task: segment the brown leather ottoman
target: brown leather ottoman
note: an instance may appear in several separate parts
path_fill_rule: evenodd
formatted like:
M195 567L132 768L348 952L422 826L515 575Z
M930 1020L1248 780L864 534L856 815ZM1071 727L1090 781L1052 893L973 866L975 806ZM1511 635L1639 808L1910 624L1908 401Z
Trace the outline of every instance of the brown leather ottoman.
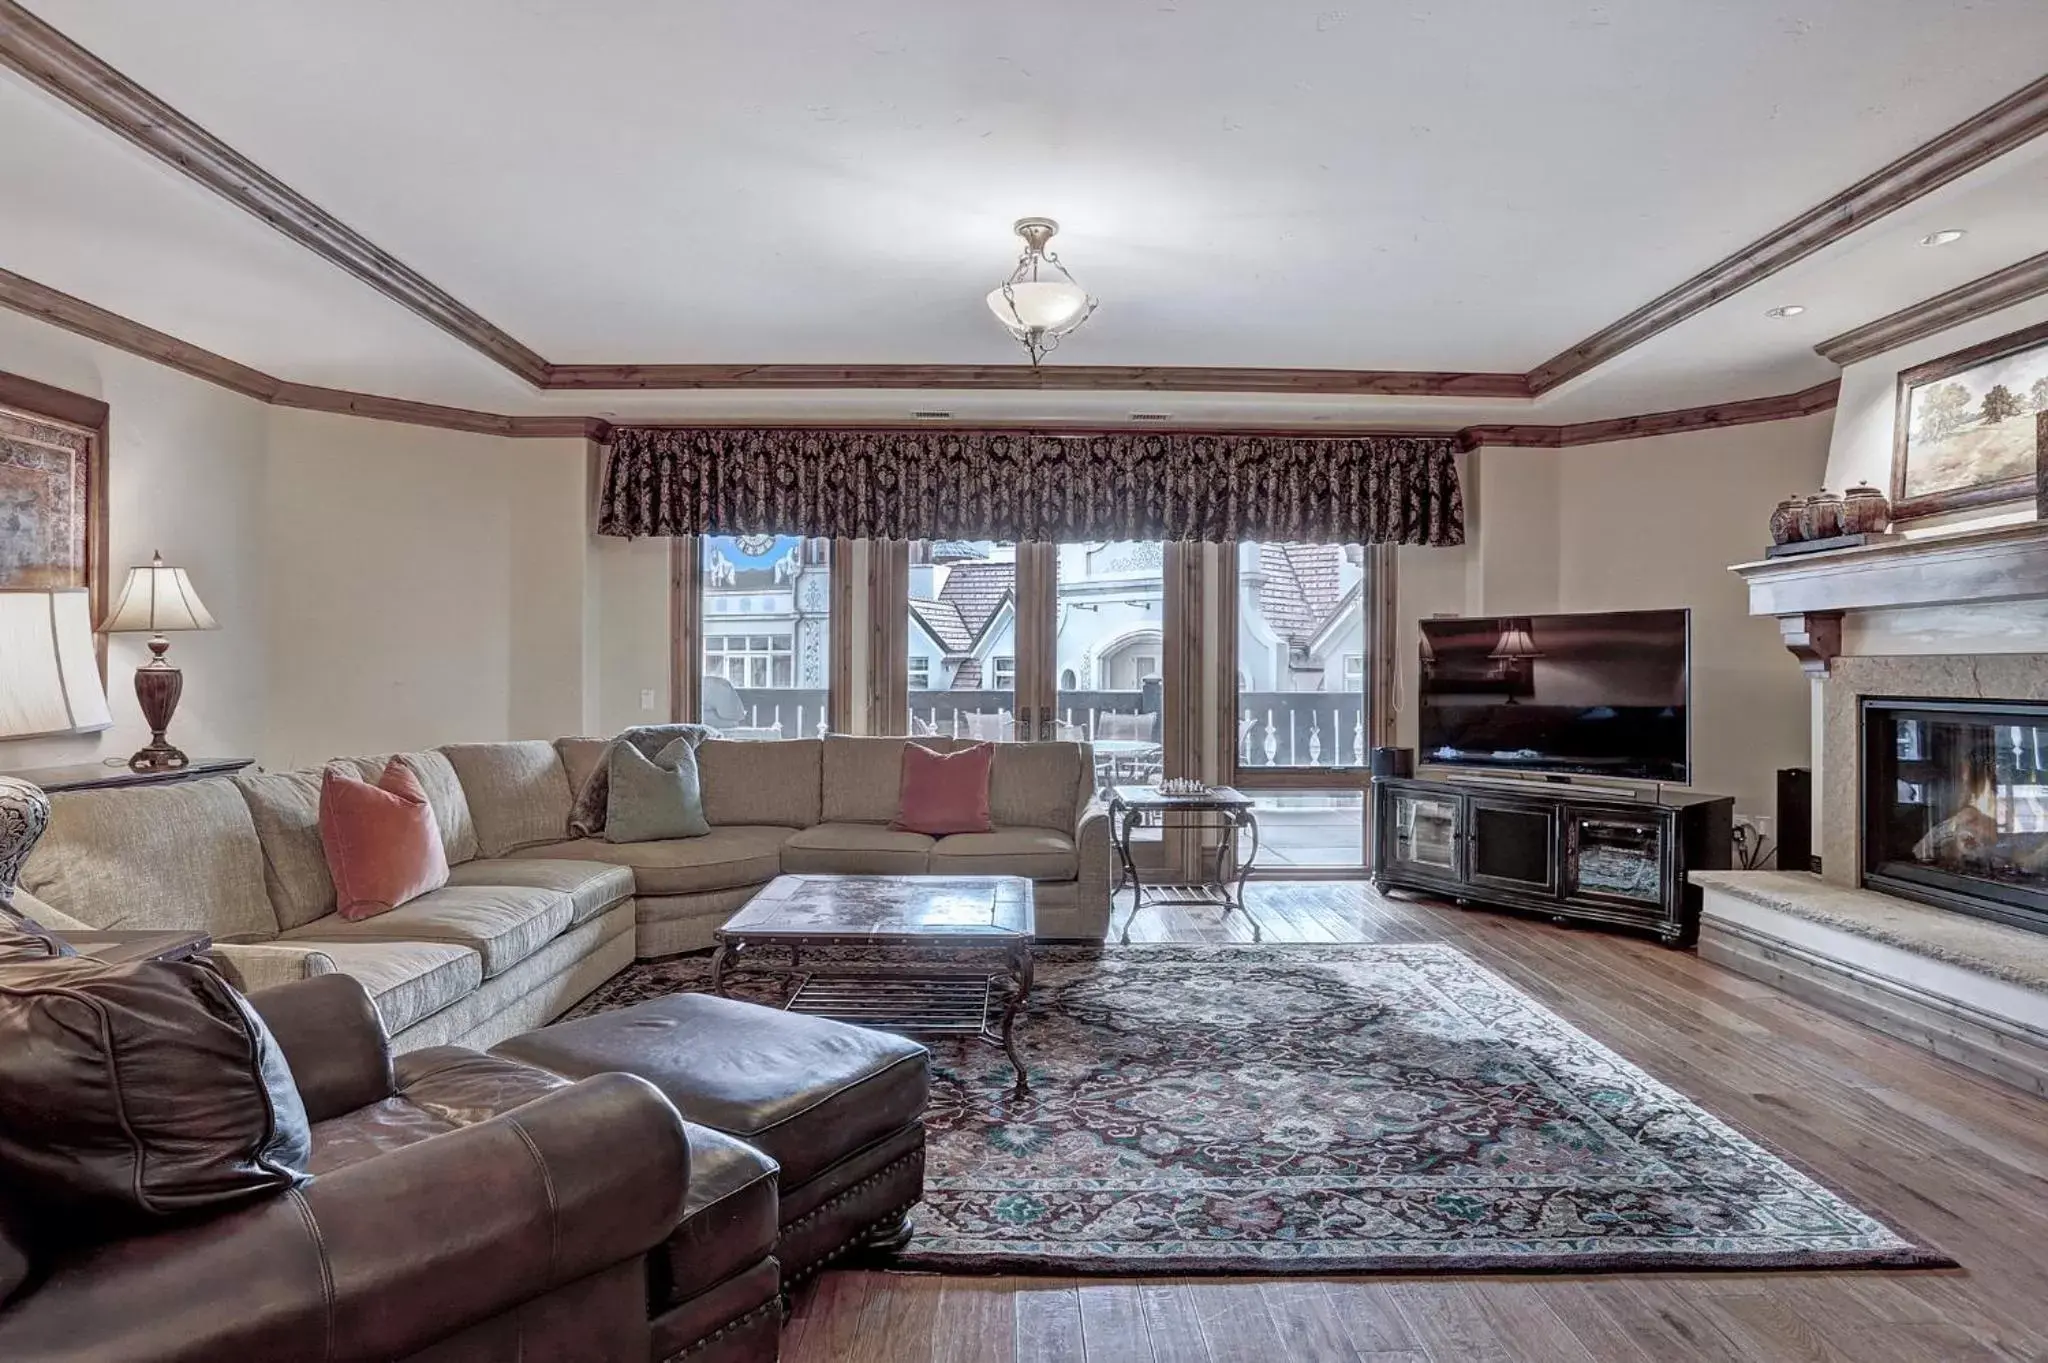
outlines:
M514 1037L492 1052L572 1079L616 1070L651 1081L691 1121L737 1137L780 1164L778 1257L785 1289L849 1251L898 1249L910 1238L909 1211L922 1196L925 1109L929 1094L928 1054L922 1045L890 1034L704 994L678 994Z

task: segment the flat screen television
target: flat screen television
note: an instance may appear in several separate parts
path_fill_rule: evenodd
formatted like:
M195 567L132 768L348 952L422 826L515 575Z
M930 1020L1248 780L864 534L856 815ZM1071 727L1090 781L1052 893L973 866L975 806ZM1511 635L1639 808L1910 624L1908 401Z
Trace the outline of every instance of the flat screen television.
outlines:
M1683 784L1689 782L1689 610L1679 609L1481 618L1421 620L1418 758L1435 765L1606 777Z

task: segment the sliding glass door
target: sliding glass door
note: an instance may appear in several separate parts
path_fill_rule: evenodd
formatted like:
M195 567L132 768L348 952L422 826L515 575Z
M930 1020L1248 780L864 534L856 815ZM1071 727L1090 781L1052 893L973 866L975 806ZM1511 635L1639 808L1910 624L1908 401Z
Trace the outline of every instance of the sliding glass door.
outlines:
M1233 783L1256 797L1261 830L1260 869L1280 873L1359 869L1366 864L1366 765L1373 734L1371 707L1377 652L1373 640L1373 556L1361 546L1249 543L1234 545L1228 615L1234 618L1234 703L1231 710Z

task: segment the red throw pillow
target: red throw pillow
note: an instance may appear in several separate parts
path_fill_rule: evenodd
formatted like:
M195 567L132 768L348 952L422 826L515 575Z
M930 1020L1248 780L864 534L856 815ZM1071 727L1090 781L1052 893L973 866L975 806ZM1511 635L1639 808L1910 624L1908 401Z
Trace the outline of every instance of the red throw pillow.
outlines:
M449 870L437 823L418 778L403 761L393 758L375 786L331 768L324 772L318 821L328 867L336 888L338 912L351 921L377 916L447 883Z
M961 833L993 831L989 800L990 776L995 747L982 741L944 755L914 743L904 744L900 783L900 813L891 828L937 836Z

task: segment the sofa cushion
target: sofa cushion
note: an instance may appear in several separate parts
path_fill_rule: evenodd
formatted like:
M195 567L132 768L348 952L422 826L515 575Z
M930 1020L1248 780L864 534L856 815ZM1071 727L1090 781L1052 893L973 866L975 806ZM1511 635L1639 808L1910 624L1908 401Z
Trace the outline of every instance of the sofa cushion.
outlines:
M289 930L336 911L336 896L321 840L318 823L322 770L273 773L242 772L231 778L247 803L262 847L265 885L280 928ZM418 751L386 756L338 758L329 764L375 784L394 756L402 760L418 780L433 811L446 859L453 866L477 856L476 834L462 789L446 756L434 751Z
M566 860L540 856L539 849L529 849L522 857L482 859L451 869L449 885L499 885L543 888L569 895L572 905L571 927L592 920L605 910L633 896L636 887L631 868L596 861Z
M525 847L561 840L566 836L571 796L563 763L553 744L542 739L516 742L452 744L442 748L458 777L476 828L478 855L495 858Z
M712 825L780 825L792 828L806 828L821 821L821 768L824 743L814 738L764 742L711 739L699 745L698 756L706 817Z
M356 920L387 912L447 883L449 868L437 824L417 776L402 760L392 759L374 784L351 775L339 765L328 769L322 778L320 832L335 890L336 909L344 918Z
M229 780L204 779L176 784L112 790L61 792L51 796L50 827L22 870L21 886L63 913L101 929L177 929L205 931L222 942L260 940L275 936L279 927L266 893L262 850L247 803Z
M301 944L318 951L335 970L361 982L383 1021L387 1034L395 1035L471 993L482 984L483 960L475 950L449 942L308 942Z
M604 761L612 739L582 736L556 738L554 745L561 760L573 804L597 769Z
M899 790L900 813L890 826L899 831L921 832L937 837L956 833L985 832L992 830L989 803L990 770L995 749L992 743L974 743L944 754L912 741L902 745L902 763Z
M113 965L82 957L7 965L0 977L0 1108L0 1183L31 1198L42 1219L90 1239L163 1226L168 1217L226 1209L303 1183L310 1142L307 1114L282 1051L248 1002L207 966L187 962Z
M902 750L908 740L900 737L856 737L833 735L823 739L822 770L822 822L835 823L860 822L887 824L895 821L900 811L899 793L902 765Z
M451 865L469 860L479 855L475 825L462 785L449 758L438 750L423 750L335 760L353 765L364 779L374 782L393 757L402 760L417 776L434 811L447 857Z
M608 843L633 843L707 836L710 830L702 808L701 785L693 738L677 737L650 758L631 742L621 741L611 746L606 763L608 785L602 835Z
M934 839L922 833L898 831L872 823L824 823L792 834L782 850L782 872L789 873L896 874L925 874Z
M999 828L991 832L954 834L939 839L931 850L929 868L932 874L1024 876L1036 880L1072 880L1078 876L1078 857L1072 836L1040 828Z
M716 826L705 837L641 843L614 844L598 839L580 839L526 851L525 857L594 861L632 868L637 895L645 896L688 894L764 884L782 872L781 854L792 831L784 827Z
M311 943L386 942L423 941L468 947L481 957L483 978L492 978L534 953L569 926L573 910L568 894L537 887L449 885L375 917L351 923L334 914L286 934L288 941Z
M996 827L1049 829L1072 834L1083 802L1083 778L1092 783L1091 763L1083 761L1084 745L1065 741L997 744L990 782L990 812Z
M649 1254L650 1279L660 1308L697 1296L772 1252L778 1232L777 1164L772 1158L741 1140L695 1122L686 1122L690 1176L683 1217L673 1236Z

